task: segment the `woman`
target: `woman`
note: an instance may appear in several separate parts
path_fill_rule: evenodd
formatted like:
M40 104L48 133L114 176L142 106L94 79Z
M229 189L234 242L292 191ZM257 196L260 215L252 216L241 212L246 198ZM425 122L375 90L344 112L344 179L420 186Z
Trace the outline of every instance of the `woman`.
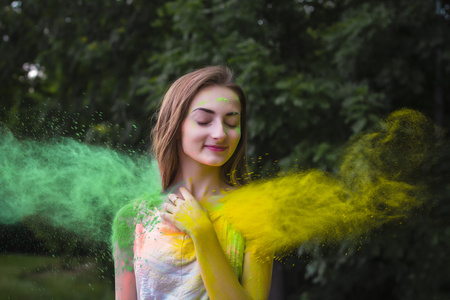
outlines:
M150 200L134 206L134 210L121 209L115 221L114 236L127 235L116 228L131 228L133 238L128 247L116 242L114 252L116 276L116 299L209 299L263 299L269 296L272 263L257 260L251 252L245 252L245 240L220 213L220 198L248 181L245 157L246 141L246 98L241 88L232 81L232 74L226 67L214 66L197 70L178 79L169 89L162 102L157 123L152 133L154 154L158 162L165 201L161 209L153 209Z

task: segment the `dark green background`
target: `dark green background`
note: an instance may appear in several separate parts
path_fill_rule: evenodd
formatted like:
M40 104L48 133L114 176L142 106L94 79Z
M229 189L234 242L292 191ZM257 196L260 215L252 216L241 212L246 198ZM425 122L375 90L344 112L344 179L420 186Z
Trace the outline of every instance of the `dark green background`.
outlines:
M229 0L146 1L142 0L42 0L2 1L0 7L0 119L17 137L41 140L56 136L72 137L87 143L112 146L120 151L147 151L149 144L148 136L157 104L173 80L196 68L213 64L224 64L233 69L249 100L249 162L257 177L288 169L313 167L333 171L345 143L362 132L369 130L390 112L403 107L418 109L444 129L450 128L448 104L450 95L450 0L344 0L340 1L296 0ZM444 159L432 175L435 199L427 212L405 221L403 225L379 229L356 244L348 242L320 247L299 248L299 257L293 256L276 265L275 277L283 282L273 285L279 299L450 299L450 243L449 164ZM73 270L87 259L95 262L105 275L93 276L111 289L112 268L106 245L90 243L30 218L19 224L0 227L2 252L54 255L62 260L56 269ZM35 278L21 273L18 279L39 285ZM62 235L73 240L69 248ZM58 279L55 269L46 269ZM0 278L3 287L8 274ZM40 287L50 293L50 286Z

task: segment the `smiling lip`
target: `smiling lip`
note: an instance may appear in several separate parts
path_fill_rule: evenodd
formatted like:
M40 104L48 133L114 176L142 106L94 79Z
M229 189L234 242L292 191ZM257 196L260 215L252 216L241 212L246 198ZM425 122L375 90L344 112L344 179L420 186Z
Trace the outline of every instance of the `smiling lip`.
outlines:
M206 146L204 147L212 151L219 152L225 151L227 148L228 147L216 146Z

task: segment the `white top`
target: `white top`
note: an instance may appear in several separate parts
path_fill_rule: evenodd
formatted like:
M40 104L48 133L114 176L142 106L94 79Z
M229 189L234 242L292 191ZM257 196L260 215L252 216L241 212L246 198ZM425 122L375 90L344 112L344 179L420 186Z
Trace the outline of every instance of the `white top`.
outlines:
M134 253L134 269L138 299L209 299L201 277L199 266L197 261L193 242L190 236L179 230L170 223L162 219L158 210L154 210L151 215L146 216L136 224L135 230ZM238 279L242 276L245 242L241 234L232 228L228 222L219 214L213 214L212 221L220 243Z

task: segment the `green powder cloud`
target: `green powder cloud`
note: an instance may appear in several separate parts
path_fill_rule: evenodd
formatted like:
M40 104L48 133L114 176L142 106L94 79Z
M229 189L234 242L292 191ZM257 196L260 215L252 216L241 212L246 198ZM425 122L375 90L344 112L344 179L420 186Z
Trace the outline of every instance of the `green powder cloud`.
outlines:
M109 242L110 236L111 221L118 210L127 203L148 193L152 193L161 189L159 175L156 164L150 157L143 155L135 155L131 157L108 148L84 144L68 138L61 138L47 142L40 142L32 140L17 140L6 128L0 128L0 224L10 224L20 221L23 217L37 214L50 221L55 226L60 226L95 240Z

